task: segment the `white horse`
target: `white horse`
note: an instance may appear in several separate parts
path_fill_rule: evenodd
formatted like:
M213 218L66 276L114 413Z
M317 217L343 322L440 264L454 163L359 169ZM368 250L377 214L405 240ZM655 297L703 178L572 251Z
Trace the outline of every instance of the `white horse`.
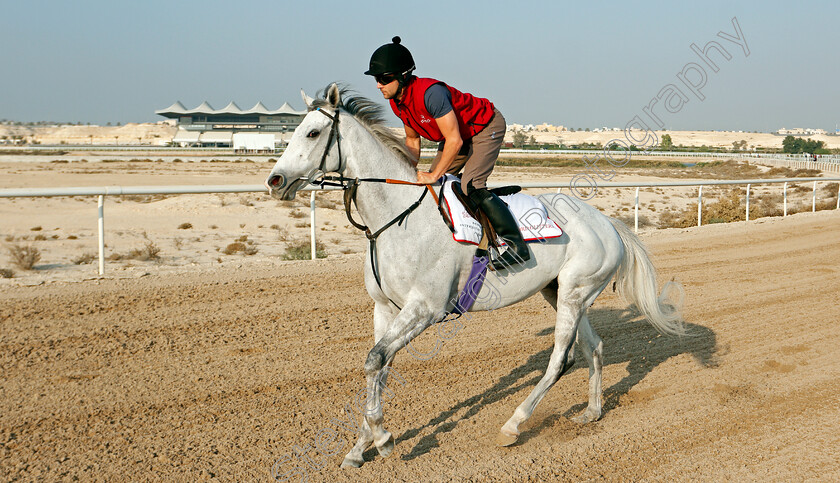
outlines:
M564 236L530 244L531 259L523 265L496 272L487 278L471 311L490 310L513 304L540 292L556 310L555 344L544 376L501 428L497 443L504 446L513 444L519 436L519 426L529 418L550 387L573 365L575 335L589 366L589 401L587 409L574 420L588 423L601 417L602 342L587 320L586 310L614 277L620 290L661 333L680 334L685 330L678 310L681 300L673 304L666 296L668 286L658 292L655 271L642 242L621 222L608 217L583 202L564 195L544 195L539 197L564 231ZM365 287L374 301L374 344L364 364L368 394L358 441L344 459L341 467L361 467L365 449L373 442L382 457L388 456L394 448L394 437L384 429L381 397L389 366L400 349L454 308L453 304L470 273L475 247L454 241L434 202L428 197L398 223L389 226L377 237L375 253L368 250L365 266ZM286 149L265 183L275 198L291 200L302 186L328 172L337 172L345 178L361 178L355 198L360 218L373 232L385 227L419 199L426 187L387 184L364 178L390 178L416 182L416 169L401 140L384 127L380 106L366 99L352 96L332 83L321 100L303 97L310 110L294 133Z

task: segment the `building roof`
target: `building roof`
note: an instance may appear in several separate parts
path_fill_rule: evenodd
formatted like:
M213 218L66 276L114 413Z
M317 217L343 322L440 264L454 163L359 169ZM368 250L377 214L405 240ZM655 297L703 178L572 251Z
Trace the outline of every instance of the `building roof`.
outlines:
M187 131L183 129L178 129L178 130L173 138L173 143L193 143L198 142L200 132L194 131Z
M255 106L244 112L247 114L262 114L267 115L269 114L269 110L261 103L263 102L258 102Z
M288 115L304 115L308 112L305 110L299 111L295 109L286 102L276 110L270 110L261 102L259 102L251 108L247 110L243 110L234 102L230 102L226 107L216 110L205 100L202 104L193 109L186 109L181 102L176 102L167 108L155 111L156 114L170 118L196 114L211 115L225 114L244 115L279 115L283 114Z
M306 114L306 111L297 111L292 108L288 103L284 103L281 107L276 110L271 112L270 114L289 114L302 115Z
M186 114L215 114L215 109L205 100L202 104L197 107L186 112Z
M187 110L180 101L177 101L167 108L155 111L155 113L160 115L171 114L184 114Z
M236 103L232 101L225 107L215 112L219 114L225 113L223 114L242 114L242 110L235 104Z

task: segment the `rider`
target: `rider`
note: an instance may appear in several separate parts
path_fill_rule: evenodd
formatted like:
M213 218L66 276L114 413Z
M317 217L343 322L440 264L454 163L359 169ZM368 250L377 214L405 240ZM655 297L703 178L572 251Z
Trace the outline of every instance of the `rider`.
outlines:
M389 102L394 113L403 121L406 134L406 146L418 162L420 155L420 137L439 142L437 154L433 161L429 172L418 172L418 182L429 184L437 182L445 173L456 174L463 170L461 181L470 200L484 212L498 235L506 242L509 248L493 263L494 268L501 269L530 260L529 250L523 239L515 219L504 202L486 188L486 181L493 169L503 143L506 127L505 119L489 100L465 93L435 79L412 76L415 67L414 60L408 49L400 44L401 39L397 36L374 52L365 75L374 76L378 88Z

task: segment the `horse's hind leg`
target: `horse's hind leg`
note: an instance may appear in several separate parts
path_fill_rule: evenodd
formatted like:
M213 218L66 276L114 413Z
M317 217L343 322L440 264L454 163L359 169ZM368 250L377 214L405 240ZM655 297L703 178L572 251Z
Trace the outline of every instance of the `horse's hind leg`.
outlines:
M546 373L529 395L517 408L511 417L503 426L497 439L497 443L502 446L507 446L515 443L519 435L519 425L529 418L538 404L548 391L556 382L574 363L573 351L572 351L578 324L582 313L581 304L573 302L563 302L557 300L557 318L555 328L555 342Z
M588 316L584 310L577 331L577 342L587 362L589 370L589 401L588 406L584 413L572 418L574 422L583 423L595 421L601 418L602 402L602 389L603 343L589 322ZM556 280L541 290L543 296L556 310L558 284Z
M598 420L601 416L602 405L601 398L601 385L603 361L603 344L601 339L595 332L589 322L588 317L585 312L581 318L577 334L578 345L583 353L589 368L589 401L587 409L581 414L571 419L579 423L586 423Z

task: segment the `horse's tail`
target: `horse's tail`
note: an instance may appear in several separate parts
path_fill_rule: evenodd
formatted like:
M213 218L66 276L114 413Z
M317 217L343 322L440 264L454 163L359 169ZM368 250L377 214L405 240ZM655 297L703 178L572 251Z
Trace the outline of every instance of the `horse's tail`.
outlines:
M647 249L640 240L622 221L610 218L610 221L617 232L624 246L624 255L615 276L619 293L629 302L633 303L650 322L662 333L673 335L684 335L686 331L681 312L684 295L683 287L677 282L672 281L665 284L661 293L657 291L656 271L652 263ZM677 297L673 301L669 294L673 291Z

